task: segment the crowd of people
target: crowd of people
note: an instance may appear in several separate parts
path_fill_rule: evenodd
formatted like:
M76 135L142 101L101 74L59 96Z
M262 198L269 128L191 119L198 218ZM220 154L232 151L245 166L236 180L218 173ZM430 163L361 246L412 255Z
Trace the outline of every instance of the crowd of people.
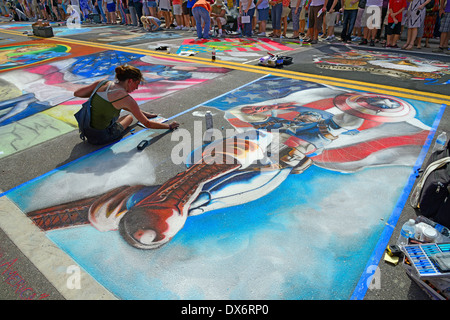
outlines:
M214 31L218 37L230 32L236 32L244 36L267 36L277 38L303 39L305 43L316 44L320 37L329 41L337 40L335 34L335 25L342 25L340 40L344 42L355 42L361 45L374 46L378 43L386 47L397 48L400 35L406 30L406 41L401 49L408 50L430 46L429 40L433 38L440 39L439 47L433 51L448 53L448 34L450 27L450 1L444 0L224 0L175 0L0 0L0 9L3 15L12 15L13 20L32 20L41 19L49 21L65 21L70 13L68 7L74 7L80 11L81 21L144 27L148 32L163 29L187 30L196 31L198 38L208 38ZM272 27L272 33L265 34L269 21ZM292 35L287 35L287 26L292 23Z

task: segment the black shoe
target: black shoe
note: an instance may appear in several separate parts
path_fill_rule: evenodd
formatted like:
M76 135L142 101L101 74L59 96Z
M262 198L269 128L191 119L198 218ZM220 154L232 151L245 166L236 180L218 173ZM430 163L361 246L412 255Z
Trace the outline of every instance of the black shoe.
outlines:
M369 42L365 39L364 39L358 44L361 45L367 45L368 43Z
M370 42L370 46L375 46L375 44L374 40L371 40Z

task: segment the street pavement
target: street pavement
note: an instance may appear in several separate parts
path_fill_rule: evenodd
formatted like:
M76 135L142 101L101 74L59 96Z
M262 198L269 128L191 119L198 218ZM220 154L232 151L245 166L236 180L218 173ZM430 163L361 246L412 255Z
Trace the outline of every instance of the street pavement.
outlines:
M324 40L315 45L301 45L298 41L290 39L274 39L272 48L279 54L293 57L293 63L280 69L274 69L257 66L259 58L266 55L266 50L248 51L216 51L217 61L211 62L211 51L195 51L190 41L195 38L194 31L163 31L164 37L151 37L140 29L135 27L95 25L82 25L89 32L76 32L54 24L55 40L69 44L117 50L121 49L136 53L153 54L159 57L181 58L208 66L229 68L233 70L196 88L177 92L141 105L143 110L155 112L166 118L170 118L174 115L182 115L174 119L180 122L182 127L194 130L188 118L183 117L183 112L203 102L208 101L255 80L268 73L275 73L313 81L321 81L334 85L351 85L360 90L389 90L402 96L419 97L425 101L434 100L442 102L449 101L448 95L450 82L449 74L433 83L421 80L396 78L362 69L339 70L331 68L317 68L321 60L343 50L359 56L359 62L364 59L363 54L372 55L373 51L386 55L407 55L411 57L449 65L450 58L448 54L431 52L437 47L437 40L430 41L431 47L408 51L383 48L379 43L374 47L343 44L338 41L329 42ZM102 293L83 296L61 288L65 286L65 277L58 281L46 271L51 267L45 259L33 256L33 245L39 242L42 250L56 256L60 254L45 237L33 234L31 222L21 221L20 225L25 225L24 229L17 230L15 219L28 220L18 212L12 220L3 222L0 231L0 261L14 261L14 269L21 280L20 285L13 286L3 277L0 282L0 298L6 300L41 299L51 300L70 299L115 299L114 295L101 288L96 291L98 284L93 278L88 285L95 289L91 291ZM80 142L77 131L73 131L24 149L0 159L1 176L0 183L0 193L11 190L102 148ZM401 265L391 265L381 260L372 262L378 265L380 278L376 287L367 291L363 299L368 300L429 300L428 296L407 275ZM0 26L0 45L4 46L38 38L32 36L29 23L3 22ZM418 214L406 203L393 230L390 244L395 243L402 224L410 218L415 218ZM443 131L450 132L450 110L446 108L437 129L438 134ZM171 165L158 168L158 179L166 179L181 169ZM2 196L0 202L0 213L18 211L16 207ZM162 137L155 145L155 153L171 145L168 137ZM61 265L72 265L74 261L62 254L59 258ZM181 45L185 51L194 51L190 57L178 55ZM227 125L224 121L215 123L218 127ZM135 133L143 129L139 126L134 126ZM156 49L166 46L170 51ZM67 271L61 267L60 274ZM338 26L335 34L339 34Z

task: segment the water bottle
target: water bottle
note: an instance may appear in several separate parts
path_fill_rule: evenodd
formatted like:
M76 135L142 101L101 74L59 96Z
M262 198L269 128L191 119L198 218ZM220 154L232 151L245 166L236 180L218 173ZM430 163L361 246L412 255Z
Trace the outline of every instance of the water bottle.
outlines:
M402 247L406 245L408 245L409 238L413 238L415 233L415 222L413 219L409 219L406 223L403 224L399 237L397 241L397 246Z
M206 129L207 130L209 130L213 128L213 120L211 111L207 111L205 115Z
M212 131L213 126L213 122L212 113L209 111L208 110L205 114L206 130L204 134L203 140L206 144L206 142L210 142L212 141L212 137L213 129Z
M212 53L212 61L215 61L216 59L216 52L215 48L213 48Z
M303 38L301 38L300 41L300 47L302 47L303 43Z
M437 138L433 147L433 148L432 152L439 151L440 151L444 150L447 142L447 136L446 132L442 132Z

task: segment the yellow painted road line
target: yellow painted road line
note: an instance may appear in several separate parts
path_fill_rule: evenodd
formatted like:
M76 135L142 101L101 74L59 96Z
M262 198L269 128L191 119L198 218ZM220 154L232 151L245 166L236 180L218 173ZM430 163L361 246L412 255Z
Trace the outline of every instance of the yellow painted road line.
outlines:
M269 68L261 66L249 65L234 62L217 60L213 63L210 59L199 57L182 57L175 54L169 54L151 50L128 47L123 47L107 44L100 44L82 40L69 39L57 37L47 38L42 38L36 37L42 39L94 47L108 50L113 50L154 56L161 58L174 58L178 60L189 62L194 62L237 70L262 74L267 74L301 80L310 81L332 86L342 87L355 90L365 91L369 90L373 92L434 103L441 104L450 104L450 96L435 93L425 92L402 88L388 86L379 84L369 83L352 80L312 74L308 74L299 72L282 69ZM23 33L9 30L0 30L2 32L23 36Z

